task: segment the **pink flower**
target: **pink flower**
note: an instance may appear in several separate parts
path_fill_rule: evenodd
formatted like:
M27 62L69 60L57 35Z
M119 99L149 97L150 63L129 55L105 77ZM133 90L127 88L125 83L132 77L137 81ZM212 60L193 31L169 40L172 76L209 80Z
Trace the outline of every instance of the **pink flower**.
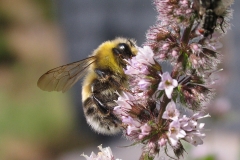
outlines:
M160 90L165 90L165 92L168 98L171 99L172 97L172 93L174 88L178 86L178 84L177 80L173 79L172 78L168 72L166 72L161 75L162 79L162 80L159 85L158 88Z
M140 136L139 134L139 139L141 139L148 135L149 135L150 131L151 131L151 127L146 123L140 127L141 131Z
M152 50L149 46L144 46L143 48L139 47L138 48L138 52L136 56L136 60L140 63L147 65L151 65L156 63L155 62L153 58L154 56L154 54Z
M163 114L162 118L165 119L177 120L179 115L179 112L176 108L176 103L175 105L174 101L170 101L172 102L169 102L164 113Z
M127 65L125 72L124 70L125 74L132 76L133 75L144 74L148 74L147 66L142 64L141 62L140 64L136 58L136 56L134 57L128 61L129 65Z
M152 155L154 157L157 153L158 155L159 149L157 143L153 141L149 141L144 147L143 149L145 153L149 154L147 155L151 157Z
M190 6L191 3L187 0L179 0L175 1L171 0L155 0L154 2L159 15L158 14L158 19L163 23L168 25L176 23L180 23L180 24L185 26L189 24L191 13L194 11L190 12L186 12L186 10L192 10Z
M202 145L203 143L202 137L203 139L205 136L205 134L202 134L198 133L200 134L195 133L197 134L191 133L189 135L188 133L184 139L185 140L191 144L195 146Z
M160 138L160 140L158 140L158 145L161 147L165 146L167 143L167 139L163 138Z
M198 124L198 119L209 117L211 116L209 114L205 115L201 115L203 114L199 112L197 113L196 113L190 118L189 118L184 115L181 119L180 117L179 121L181 125L181 128L185 130L186 131L190 132L191 131L201 130L204 126L204 123L202 123Z
M138 135L139 131L140 131L139 127L137 127L133 125L129 125L128 127L127 125L127 135L131 137L132 138L138 138L136 137L132 137Z
M102 148L102 145L98 146L98 147L101 152L98 152L97 156L93 151L90 156L84 155L84 153L80 156L82 156L86 158L86 160L121 160L119 159L115 159L113 155L110 147Z
M185 132L186 130L186 135L183 139L192 144L195 146L203 144L203 140L202 140L205 136L205 135L202 131L205 124L203 123L199 123L198 125L198 119L200 119L205 118L211 116L208 114L205 115L201 112L197 112L199 113L195 113L191 118L186 117L185 115L181 118L179 119L181 130L182 128Z
M197 55L202 52L202 46L199 44L197 43L193 43L188 46L191 48L192 52L193 53Z
M147 88L152 84L150 82L145 79L141 79L138 83L138 85L139 89L143 90L147 90Z
M129 116L124 116L120 117L122 118L122 123L126 125L127 125L126 134L127 132L126 136L130 137L132 139L138 139L138 135L139 135L141 130L140 128L142 125L139 121Z
M134 102L134 98L132 94L131 96L131 94L127 92L123 92L122 95L119 95L118 100L114 101L119 105L115 107L114 108L113 112L118 115L122 116L123 115L127 116L128 114L126 113L132 109L132 107L131 107L133 100Z
M135 126L136 128L140 128L141 127L141 123L140 122L133 119L133 118L129 116L125 117L127 116L122 116L122 122L130 126Z
M137 55L128 61L129 65L127 65L125 72L125 74L132 76L133 75L137 75L141 74L146 75L149 73L148 70L148 66L155 64L154 58L154 54L152 50L149 46L144 46L143 48L139 47L138 46L138 51Z
M210 117L212 117L208 114L204 115L206 114L203 112L198 112L196 113L192 116L193 121L194 120L197 121L199 119Z
M186 136L186 132L180 128L180 124L179 121L172 121L169 126L169 132L167 134L168 138L173 146L177 145L177 143L179 140L180 139L185 137Z
M150 126L146 123L143 124L139 119L133 118L129 116L122 116L121 119L122 119L122 123L127 126L126 131L126 136L131 139L133 140L137 140L137 141L142 139L146 136L149 135L151 130L152 130Z
M181 126L181 128L185 130L186 131L193 131L191 130L195 129L195 127L197 124L197 122L195 121L193 121L189 118L184 115L183 117L179 119Z

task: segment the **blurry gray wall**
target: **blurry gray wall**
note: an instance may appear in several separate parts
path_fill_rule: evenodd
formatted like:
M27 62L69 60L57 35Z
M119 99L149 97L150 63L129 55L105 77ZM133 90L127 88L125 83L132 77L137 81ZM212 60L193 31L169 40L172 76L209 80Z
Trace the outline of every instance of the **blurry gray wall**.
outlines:
M233 104L235 104L235 109L236 109L240 110L240 84L239 86L240 80L240 19L239 14L240 16L240 9L239 11L240 6L240 2L239 0L235 0L235 1L232 7L234 11L233 14L233 19L231 20L232 24L231 29L229 32L227 42L228 47L229 45L229 50L225 53L224 57L228 60L230 76L229 78L229 82L226 88L227 93L226 94L230 99Z

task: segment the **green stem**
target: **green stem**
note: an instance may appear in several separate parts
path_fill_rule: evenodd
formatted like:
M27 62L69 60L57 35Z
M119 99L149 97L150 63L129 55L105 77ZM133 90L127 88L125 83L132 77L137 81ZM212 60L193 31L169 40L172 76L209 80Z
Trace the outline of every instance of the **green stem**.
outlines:
M192 28L194 20L193 22L192 20L192 22L184 31L183 35L181 39L182 44L185 46L187 45L189 41L190 35Z
M139 160L153 160L155 158L153 157L149 157L148 153L144 152L143 152L140 157Z
M143 151L139 159L140 160L144 160L145 155Z

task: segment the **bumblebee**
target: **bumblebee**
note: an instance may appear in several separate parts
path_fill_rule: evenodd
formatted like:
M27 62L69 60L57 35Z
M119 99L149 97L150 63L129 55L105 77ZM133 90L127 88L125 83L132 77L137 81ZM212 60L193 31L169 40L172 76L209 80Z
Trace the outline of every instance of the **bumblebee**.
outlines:
M224 32L222 25L223 25L224 19L224 15L226 12L227 7L228 7L232 4L232 0L227 1L225 0L195 0L195 2L199 7L199 14L202 20L202 28L200 31L203 35L205 37L209 37L207 36L212 35L217 25L217 21L220 17L221 21L220 24L219 24L223 32Z
M86 119L87 123L96 131L102 134L106 134L110 135L115 134L121 131L121 122L113 113L113 108L118 104L114 101L118 99L118 94L121 94L122 91L127 88L127 77L124 72L124 67L125 69L127 63L125 59L129 59L137 54L137 50L135 41L130 39L122 38L116 38L116 39L102 43L97 49L93 51L92 55L85 59L65 65L50 70L44 74L40 77L37 84L39 88L45 91L60 91L65 92L70 88L80 79L85 76L82 86L82 97L83 109Z

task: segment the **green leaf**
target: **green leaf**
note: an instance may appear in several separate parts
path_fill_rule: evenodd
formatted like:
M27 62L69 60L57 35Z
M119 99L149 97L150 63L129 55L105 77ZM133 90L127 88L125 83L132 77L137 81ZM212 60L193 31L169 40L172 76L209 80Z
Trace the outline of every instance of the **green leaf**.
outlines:
M183 52L182 53L183 57L183 61L182 66L183 64L183 68L184 72L189 66L190 68L190 64L188 60L189 57L187 53Z
M154 158L155 157L151 157L147 154L144 155L144 160L153 160Z
M164 89L163 91L160 91L158 96L156 97L158 98L162 97L164 93Z

